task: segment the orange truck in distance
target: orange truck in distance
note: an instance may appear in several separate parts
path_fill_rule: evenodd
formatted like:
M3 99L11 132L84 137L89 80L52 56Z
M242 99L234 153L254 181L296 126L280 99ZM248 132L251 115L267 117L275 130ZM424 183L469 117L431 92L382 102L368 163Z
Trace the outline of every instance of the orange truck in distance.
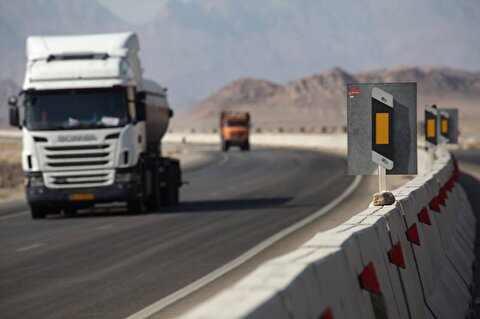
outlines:
M248 112L234 111L222 111L220 117L220 128L222 147L222 151L228 151L230 146L239 146L243 151L250 150L249 138L250 122L250 115Z

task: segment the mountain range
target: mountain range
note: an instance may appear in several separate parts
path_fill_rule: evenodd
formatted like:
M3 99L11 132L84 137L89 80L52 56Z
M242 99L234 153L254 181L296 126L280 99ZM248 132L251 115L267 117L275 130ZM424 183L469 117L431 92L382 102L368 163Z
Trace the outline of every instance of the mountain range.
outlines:
M298 130L299 128L342 127L346 124L346 83L365 82L377 83L394 82L417 82L417 102L418 120L423 119L424 105L436 104L440 108L458 108L461 124L461 130L468 135L480 135L478 128L480 121L480 72L471 72L442 67L418 67L398 66L366 72L349 73L341 68L333 68L319 74L293 80L284 85L260 79L242 78L232 82L207 98L197 106L173 120L173 129L191 129L209 131L217 127L219 114L223 110L242 110L251 112L254 128L280 128Z
M418 65L432 64L449 66L467 70L480 70L480 3L475 0L425 0L421 1L341 0L336 1L314 0L169 0L147 24L132 27L94 0L17 0L0 2L0 79L10 79L20 85L24 73L25 39L28 35L78 34L134 30L140 35L142 61L147 75L169 88L172 105L178 112L196 104L225 84L242 77L266 78L281 83L310 74L316 74L337 65L354 72L399 64Z

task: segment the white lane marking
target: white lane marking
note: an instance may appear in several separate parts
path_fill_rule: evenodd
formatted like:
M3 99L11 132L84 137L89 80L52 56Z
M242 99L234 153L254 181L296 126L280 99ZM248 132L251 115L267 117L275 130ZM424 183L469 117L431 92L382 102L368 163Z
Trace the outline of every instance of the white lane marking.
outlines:
M228 154L224 153L222 153L222 157L223 156L220 162L217 164L212 165L212 167L216 167L214 168L220 167L226 164L230 158L230 156Z
M33 244L28 246L17 249L15 250L18 252L22 252L34 249L40 247L44 245L43 243L36 243L38 244Z
M22 216L28 213L27 211L25 211L21 212L12 214L9 214L5 216L0 217L0 221L11 219Z
M240 256L221 267L179 290L158 301L135 313L125 319L145 319L160 311L170 305L198 290L229 272L252 258L273 244L320 217L328 212L348 197L359 185L363 176L356 176L352 184L339 196L319 210L303 219L272 236L252 248Z
M223 158L221 162L218 166L221 166L227 163L227 162L230 158L231 157L227 154L223 154Z
M97 227L96 230L106 230L114 227L112 226L114 225L108 224L110 225L105 225Z

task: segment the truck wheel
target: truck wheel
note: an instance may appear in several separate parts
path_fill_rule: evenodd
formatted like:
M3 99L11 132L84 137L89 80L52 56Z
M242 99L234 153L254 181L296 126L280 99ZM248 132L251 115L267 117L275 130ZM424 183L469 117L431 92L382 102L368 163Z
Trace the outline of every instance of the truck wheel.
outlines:
M143 211L143 204L141 200L133 200L127 202L127 208L129 213L132 214L141 214Z
M226 152L227 151L229 150L229 142L225 141L222 141L222 151Z
M31 215L32 219L42 219L46 218L47 212L46 207L37 205L30 205L30 207Z
M250 146L249 142L244 143L241 147L241 150L245 151L249 151L250 150Z

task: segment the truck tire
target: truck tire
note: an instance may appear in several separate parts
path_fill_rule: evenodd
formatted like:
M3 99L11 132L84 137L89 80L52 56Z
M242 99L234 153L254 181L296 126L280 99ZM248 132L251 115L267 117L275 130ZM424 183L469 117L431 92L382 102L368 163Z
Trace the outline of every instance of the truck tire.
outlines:
M30 207L31 215L32 219L42 219L46 218L47 212L47 210L45 206L35 205L30 205Z
M129 213L135 215L143 213L143 204L142 200L137 199L137 200L128 201L127 204L127 208Z
M228 141L222 141L222 151L227 152L229 150L229 146L230 146Z
M170 161L170 164L167 169L166 174L166 186L163 191L162 206L170 206L177 205L179 201L179 189L181 181L181 176L180 169L178 161Z
M171 166L171 171L169 175L169 182L171 183L169 189L169 204L172 205L177 205L179 202L179 196L180 178L181 180L180 173L180 169L179 167L178 162Z
M241 146L241 150L244 151L249 151L250 149L250 145L248 141L246 142Z

